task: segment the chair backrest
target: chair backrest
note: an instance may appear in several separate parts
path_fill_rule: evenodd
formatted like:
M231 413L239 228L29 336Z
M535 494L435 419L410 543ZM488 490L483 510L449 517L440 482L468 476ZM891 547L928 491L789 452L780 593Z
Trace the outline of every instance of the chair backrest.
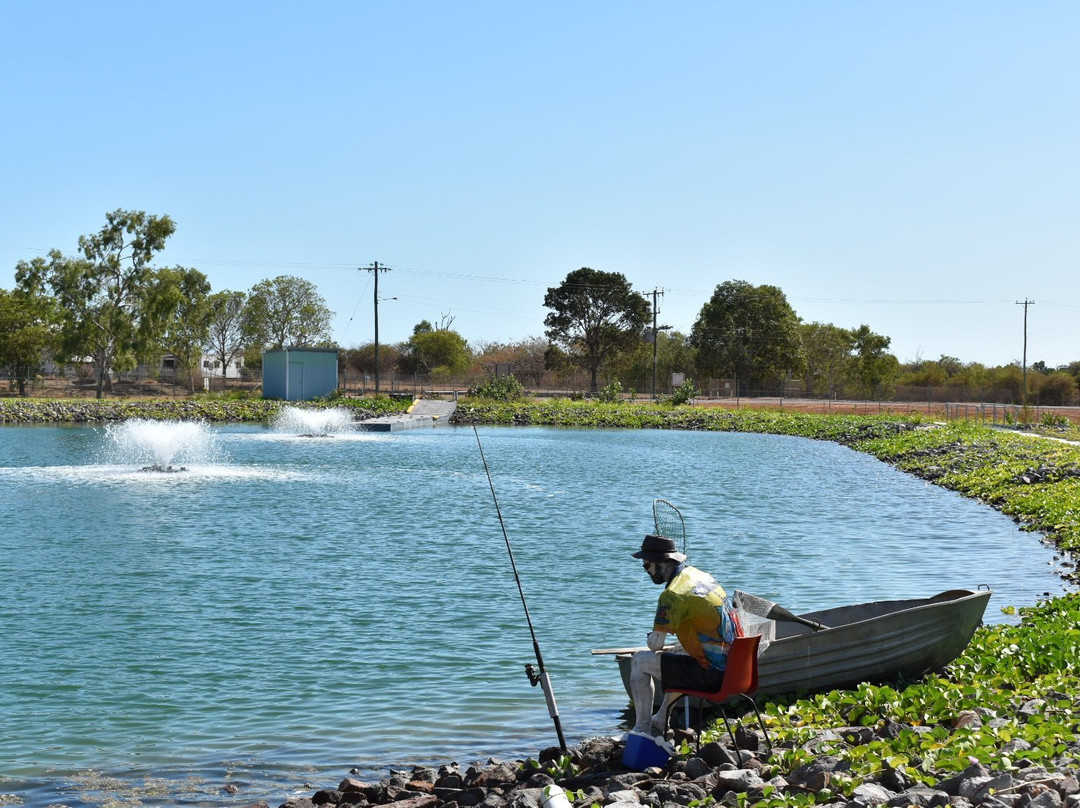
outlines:
M722 686L715 700L720 701L737 694L753 695L757 690L758 682L757 650L760 640L760 634L735 638L728 655Z

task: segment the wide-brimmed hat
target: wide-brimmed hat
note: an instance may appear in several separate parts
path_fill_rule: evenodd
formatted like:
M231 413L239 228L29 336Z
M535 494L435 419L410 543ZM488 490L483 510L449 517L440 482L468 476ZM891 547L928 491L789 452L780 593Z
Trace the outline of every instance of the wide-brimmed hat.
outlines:
M674 540L667 537L650 534L645 537L640 550L632 554L633 557L647 561L655 562L667 560L682 561L686 560L686 556L678 551Z

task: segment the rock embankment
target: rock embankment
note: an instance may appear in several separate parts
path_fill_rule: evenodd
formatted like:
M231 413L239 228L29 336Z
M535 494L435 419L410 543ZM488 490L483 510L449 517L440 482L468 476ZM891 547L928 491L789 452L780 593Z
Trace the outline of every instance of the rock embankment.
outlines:
M621 765L623 743L608 738L589 739L567 754L556 748L546 749L537 760L510 762L494 760L462 769L457 763L392 772L378 783L347 776L338 786L287 800L279 808L312 808L316 806L388 806L402 808L540 808L545 786L555 783L565 788L575 808L598 806L668 808L714 804L727 806L778 805L810 805L858 808L877 806L955 806L961 808L1073 808L1080 806L1080 782L1076 779L1080 741L1069 746L1053 771L1023 759L1023 740L1014 742L1017 763L997 769L974 761L961 773L941 772L932 787L916 781L904 767L885 767L873 778L852 777L845 761L825 753L785 773L768 752L760 734L740 728L736 751L713 741L688 754L674 756L665 767L632 772ZM902 729L886 721L879 730L861 726L822 731L802 746L808 748L842 739L853 745L870 744L880 736ZM270 808L266 803L255 803L248 808Z
M136 418L167 421L201 421L211 423L260 423L272 420L284 406L298 406L308 408L345 407L349 409L358 421L386 413L386 407L366 400L343 400L325 404L306 403L302 404L260 399L216 400L183 399L152 401L0 399L0 425L18 425L55 423L68 424L87 424L117 422Z

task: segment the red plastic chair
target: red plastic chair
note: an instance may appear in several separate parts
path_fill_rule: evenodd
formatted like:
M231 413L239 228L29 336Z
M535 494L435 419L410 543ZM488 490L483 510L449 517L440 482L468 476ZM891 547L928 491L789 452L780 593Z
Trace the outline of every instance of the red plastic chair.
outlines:
M669 716L680 699L686 697L698 697L701 701L698 710L698 727L701 727L705 701L718 705L726 727L731 738L733 748L737 748L734 733L729 722L725 703L737 697L741 697L751 703L771 755L772 747L767 731L753 696L758 687L757 649L761 638L757 635L735 638L729 652L721 688L714 692L664 688L665 692L678 693L679 697L669 707Z

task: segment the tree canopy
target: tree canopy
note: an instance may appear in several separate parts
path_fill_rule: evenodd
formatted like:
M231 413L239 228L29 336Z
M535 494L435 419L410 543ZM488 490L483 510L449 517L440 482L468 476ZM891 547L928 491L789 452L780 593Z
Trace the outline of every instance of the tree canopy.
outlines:
M59 316L53 297L20 289L9 292L0 288L0 366L6 366L17 381L20 394L26 395L26 378L32 373L36 372L54 339Z
M761 386L770 381L778 379L798 367L800 354L799 320L780 288L769 285L754 286L745 281L733 280L718 285L709 301L704 304L690 333L690 343L696 351L696 364L701 375L717 377L734 376L741 387Z
M247 300L245 328L261 346L268 349L275 349L316 346L330 339L330 324L333 314L313 283L304 279L292 276L280 276L257 283L250 291Z
M570 361L589 372L592 392L598 392L598 374L601 367L622 352L639 345L650 311L649 303L643 295L634 291L623 274L582 267L569 273L558 287L548 287L543 306L552 310L545 318L546 336L563 351Z
M463 373L468 369L472 359L466 340L457 332L445 327L435 328L425 319L415 326L413 335L403 347L402 356L403 365L408 370L428 374L439 379L446 379Z
M117 210L106 215L106 224L98 233L79 237L80 257L67 257L57 250L52 250L47 261L41 258L19 262L16 269L16 281L25 291L36 292L50 288L62 311L63 323L59 343L59 353L66 359L89 356L97 369L97 397L102 397L104 383L114 366L133 366L139 356L144 355L158 336L146 318L152 307L151 297L155 287L151 262L176 229L171 217L149 215L142 211Z

